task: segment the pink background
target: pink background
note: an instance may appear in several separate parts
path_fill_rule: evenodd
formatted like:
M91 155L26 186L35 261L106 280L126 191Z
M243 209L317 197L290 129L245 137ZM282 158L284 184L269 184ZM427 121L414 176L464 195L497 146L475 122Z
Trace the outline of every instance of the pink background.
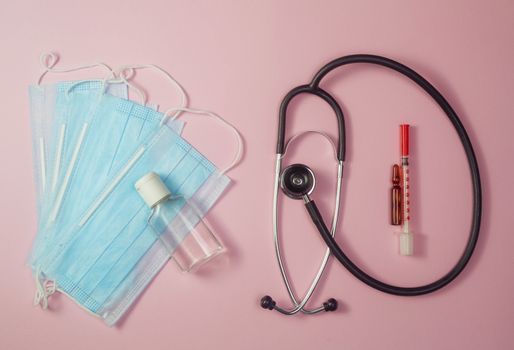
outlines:
M512 198L514 131L514 1L183 1L90 1L84 8L67 1L10 1L3 4L0 18L2 119L0 153L2 194L0 198L0 274L3 280L0 290L0 349L172 349L222 348L227 349L342 349L514 349L514 253ZM359 282L333 260L312 304L316 306L330 296L338 299L342 307L334 314L288 317L260 309L258 299L268 293L283 305L290 305L275 262L271 229L272 188L278 105L287 90L307 82L321 65L338 56L360 52L385 55L411 66L438 87L458 112L474 144L482 176L484 208L480 242L468 267L453 284L436 293L411 299L381 294ZM61 53L61 67L101 60L115 66L128 63L155 63L169 70L188 91L192 106L213 109L237 126L245 138L246 151L243 163L229 174L235 183L208 216L230 253L199 275L182 275L172 263L166 267L119 326L110 329L62 296L54 296L47 312L31 306L34 286L29 269L24 264L36 228L27 89L41 71L37 55L50 49ZM343 186L341 224L336 236L350 256L368 271L389 282L410 285L429 282L449 270L463 249L469 230L471 214L471 186L463 150L448 120L427 96L406 79L378 67L358 66L339 70L323 82L323 86L337 97L345 110L348 129L346 175ZM402 122L412 123L413 221L417 253L412 259L398 256L395 228L388 224L388 196L391 165L398 160L398 126ZM288 200L283 203L284 250L298 294L303 294L323 254L323 245L299 202ZM331 219L335 166L329 145L319 137L307 136L288 153L287 161L301 161L313 166L320 184L314 195L327 221ZM206 119L187 117L186 136L221 167L229 162L234 148L230 134ZM335 119L326 105L315 98L301 97L291 107L288 135L313 128L328 132L335 140ZM153 72L141 72L136 79L164 109L177 103L172 88ZM101 77L99 70L79 74L47 77L46 82L82 77Z

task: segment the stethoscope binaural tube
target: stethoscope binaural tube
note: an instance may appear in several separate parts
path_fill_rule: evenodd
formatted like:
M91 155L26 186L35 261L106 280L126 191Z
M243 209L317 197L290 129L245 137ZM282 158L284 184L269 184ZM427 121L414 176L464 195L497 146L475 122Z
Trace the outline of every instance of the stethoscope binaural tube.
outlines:
M407 66L387 58L379 56L359 54L341 57L330 62L318 71L309 85L302 85L290 91L283 100L280 110L277 146L277 153L281 154L284 149L285 127L285 118L287 106L293 97L302 92L312 93L325 99L333 108L338 119L339 137L338 157L341 163L345 156L345 136L343 115L341 109L335 100L327 93L318 86L324 76L333 70L344 65L359 63L366 63L378 65L394 70L404 75L413 81L429 94L438 104L445 113L455 129L463 146L469 165L473 191L472 223L469 238L463 253L453 268L445 275L433 282L418 287L402 287L385 283L371 276L362 270L346 256L325 224L314 202L307 197L305 204L310 216L331 252L345 268L360 280L373 288L386 293L402 296L414 296L434 292L450 283L462 272L472 256L478 240L480 228L482 208L482 197L480 175L477 160L468 134L454 110L438 90L425 79Z
M339 161L343 162L345 157L345 129L344 116L342 110L336 100L329 94L318 86L314 87L310 85L301 85L291 90L284 98L281 104L279 114L279 121L276 153L282 155L284 154L285 148L285 135L287 110L290 102L297 96L302 93L311 94L319 97L325 101L333 110L337 118L338 132L337 157Z

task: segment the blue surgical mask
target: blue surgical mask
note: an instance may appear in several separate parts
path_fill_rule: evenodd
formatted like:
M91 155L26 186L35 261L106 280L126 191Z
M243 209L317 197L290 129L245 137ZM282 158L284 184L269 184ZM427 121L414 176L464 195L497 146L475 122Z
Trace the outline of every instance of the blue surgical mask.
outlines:
M50 147L49 159L52 159L52 163L53 167L49 169L49 196L45 196L45 203L47 206L43 212L44 219L48 219L45 215L49 214L48 210L52 208L56 193L61 186L67 172L74 167L75 156L79 151L87 131L86 125L90 124L92 118L97 108L106 85L101 81L81 81L71 85L65 84L59 88L64 91L64 97L56 105L56 113L54 118L52 136L52 140ZM111 88L115 93L119 91L120 98L127 98L127 85L114 84L116 85L108 85L118 88Z
M87 111L87 107L78 99L74 108L82 117L72 118L75 137L71 147L70 157L66 164L59 173L54 198L49 201L48 224L45 228L46 244L53 244L53 236L65 232L65 228L90 204L90 198L94 197L103 186L111 174L117 172L140 143L155 133L164 116L146 106L146 95L131 84L125 74L136 69L153 69L164 75L167 80L171 82L181 100L179 108L184 108L187 103L186 93L179 83L166 71L156 65L144 65L140 66L126 66L119 69L117 81L134 89L142 100L142 105L134 102L115 98L106 94L100 93L94 108ZM170 124L173 129L180 133L182 126L182 122L175 122ZM103 85L109 87L111 80L105 80ZM73 89L80 88L81 84L76 84Z
M50 256L57 238L60 242L67 240L66 233L66 228L75 222L79 214L84 211L104 186L110 177L118 172L120 167L126 162L134 151L149 137L155 134L163 117L163 114L129 100L120 99L107 94L103 94L87 118L78 118L71 123L78 136L71 147L72 151L69 160L64 168L48 212L48 222L40 235L44 241L44 256L33 260L34 269L42 266ZM179 122L175 122L170 125L175 131L180 132L183 124Z
M55 193L59 178L71 159L74 145L76 144L80 134L80 127L90 114L90 110L94 108L97 103L104 84L100 81L86 81L82 82L63 82L55 84L31 86L29 90L31 105L31 119L34 154L35 176L37 199L39 233L48 224L48 212ZM123 84L111 84L107 90L109 94L123 98L127 98L127 86ZM38 234L35 241L29 260L32 261L43 252L44 248L42 243L44 239L43 234Z
M46 296L55 290L52 286L69 296L83 307L112 325L121 317L169 259L169 250L163 245L147 222L150 211L134 188L134 183L143 175L151 171L157 172L165 181L166 186L195 205L201 216L205 215L226 188L230 180L223 173L238 162L241 154L242 140L234 128L239 144L239 152L231 166L224 171L220 171L174 131L169 127L162 124L166 118L160 117L161 125L154 129L148 121L149 112L139 112L142 106L114 106L113 99L103 95L90 122L83 126L86 130L78 152L72 153L71 171L65 171L54 201L54 208L48 218L54 219L45 253L36 263L38 270L45 281L38 284L46 305ZM140 66L136 68L156 68L164 73L180 89L179 85L167 73L154 66ZM127 113L136 115L141 118L126 118ZM204 111L186 110L193 113L205 114ZM181 89L183 103L186 96ZM142 119L144 123L138 122L134 119ZM74 208L78 202L81 208Z
M65 131L63 138L58 132L49 132L59 140L52 148L60 155L51 159L60 159L60 163L46 168L57 170L55 180L49 180L48 175L44 181L46 188L40 203L46 203L48 210L41 209L40 228L29 263L35 272L37 290L34 302L46 308L48 295L54 288L49 288L46 282L41 283L41 271L47 262L52 262L54 254L68 239L66 227L74 225L73 217L89 204L88 198L94 198L96 190L100 191L111 174L116 173L137 146L154 135L164 116L146 107L146 95L128 82L127 71L131 76L133 69L122 69L117 74L103 63L69 69L53 70L53 63L45 66L46 70L40 77L38 84L47 71L64 72L96 66L106 67L111 73L111 79L103 79L100 91L95 91L94 108L87 102L89 98L80 94L94 83L85 81L69 86L65 92L67 103L73 98L70 106L60 105L59 111L65 111L59 119L54 116L52 123L57 126L56 131ZM102 93L104 87L108 88L119 83L129 86L139 95L143 105L120 99ZM168 73L155 66L146 67L155 68L163 73L173 84L179 92L182 108L187 102L185 91ZM175 122L170 124L179 132L183 123ZM56 191L50 191L47 185L52 183ZM87 182L93 178L97 179L93 183ZM82 164L82 168L77 170L78 164ZM50 55L55 64L56 58Z
M40 62L44 70L37 80L37 84L30 86L29 90L30 106L30 114L32 133L35 181L38 213L38 221L40 220L42 206L45 201L43 196L49 192L52 181L51 177L54 167L52 163L56 157L52 154L53 142L53 128L55 120L63 118L63 113L67 113L69 104L65 94L69 87L76 84L75 82L64 82L42 85L43 78L49 73L55 74L59 74L98 67L105 69L109 76L114 78L115 74L109 66L103 63L96 63L80 66L59 69L53 68L59 59L58 55L52 52L44 53L40 56ZM117 81L125 84L110 85L108 88L108 93L123 98L127 98L127 86L129 85L126 79ZM98 90L99 86L91 86L94 84L81 84L80 90L85 91L91 88Z
M172 192L194 203L201 211L202 217L206 213L223 192L229 183L229 179L186 141L166 126L162 126L155 136L135 151L132 157L111 180L89 208L79 219L70 234L71 241L58 243L59 250L54 260L43 269L44 276L55 281L58 289L69 296L82 306L102 318L110 325L114 324L125 312L167 261L170 255L147 222L150 211L134 188L135 181L150 171L158 173Z

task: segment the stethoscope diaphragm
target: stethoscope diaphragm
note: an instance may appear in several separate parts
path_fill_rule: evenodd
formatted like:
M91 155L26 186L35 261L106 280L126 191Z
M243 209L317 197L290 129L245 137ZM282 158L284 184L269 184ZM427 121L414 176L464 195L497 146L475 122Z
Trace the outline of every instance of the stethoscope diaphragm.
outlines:
M283 170L280 179L280 186L284 193L289 197L293 199L301 199L305 196L309 195L313 192L316 183L313 171L306 165L297 163L290 165Z

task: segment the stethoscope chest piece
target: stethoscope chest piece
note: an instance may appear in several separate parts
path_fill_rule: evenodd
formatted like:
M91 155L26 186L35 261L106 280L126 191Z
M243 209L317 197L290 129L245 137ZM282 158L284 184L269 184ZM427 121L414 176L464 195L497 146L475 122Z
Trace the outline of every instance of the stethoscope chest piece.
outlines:
M280 185L283 192L289 197L293 199L301 199L311 194L315 187L315 177L313 171L307 166L303 164L291 164L282 171L280 178Z

